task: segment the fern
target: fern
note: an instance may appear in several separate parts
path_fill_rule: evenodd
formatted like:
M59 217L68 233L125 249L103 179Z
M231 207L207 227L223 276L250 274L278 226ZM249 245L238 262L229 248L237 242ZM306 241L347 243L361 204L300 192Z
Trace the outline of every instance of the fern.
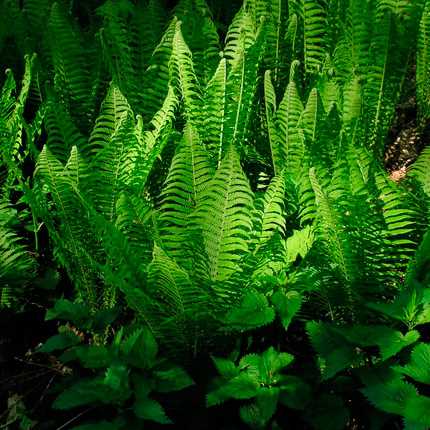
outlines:
M38 182L40 181L40 191L35 198L33 207L37 214L46 224L57 248L56 256L63 265L67 268L70 275L76 284L77 293L94 306L97 304L95 285L95 278L93 257L97 254L97 242L91 234L91 230L85 220L86 218L74 190L77 186L76 180L78 176L72 175L64 167L45 146L39 156L35 174ZM49 201L47 193L51 196L55 209L55 214L49 212ZM91 251L91 255L86 244L90 244L94 247ZM73 163L76 169L83 165ZM58 226L57 219L61 221Z
M430 173L428 167L430 160L430 149L426 147L411 168L410 172L411 176L417 179L421 185L425 193L430 197Z
M175 7L174 14L182 23L182 27L184 34L184 38L192 53L195 72L198 80L202 86L206 85L215 72L219 59L220 44L218 32L211 16L211 12L208 7L205 0L183 0Z
M108 143L115 130L118 126L122 117L125 113L130 111L130 107L127 101L117 86L113 84L111 84L101 107L99 115L96 121L88 142L90 155L89 153L88 156L92 155L91 153L97 152L107 146Z
M34 259L22 242L23 242L11 226L16 211L4 204L0 204L0 281L1 285L0 292L0 307L9 307L14 305L19 302L25 292L28 283L35 275L36 264Z
M59 94L61 99L68 107L75 119L79 119L79 124L81 131L85 132L88 128L93 110L93 101L90 96L91 92L90 85L90 76L84 52L79 41L79 35L68 20L62 7L57 3L53 3L50 14L49 23L49 33L50 55L53 67L55 86Z
M207 185L198 202L195 214L197 228L201 229L208 258L209 272L209 277L214 280L221 281L228 279L232 274L239 270L239 264L241 257L248 249L248 241L252 227L251 222L251 210L253 203L253 196L248 182L241 168L238 156L234 149L230 147L213 178Z
M212 176L212 172L208 156L202 145L195 129L190 125L186 125L183 139L172 161L167 179L161 195L161 201L159 222L162 235L163 247L181 262L186 254L184 247L186 243L187 231L190 227L191 215L197 204L201 199L201 195Z
M430 3L426 1L425 6L421 18L418 39L417 60L416 72L417 90L417 100L420 111L420 119L423 124L428 118L430 114L430 97L427 83L429 80L430 74L429 65L429 48L430 44L429 40L430 36Z
M303 111L303 106L299 96L295 82L291 81L288 85L279 106L275 111L276 108L273 90L270 86L269 76L267 74L266 81L266 101L267 105L266 110L269 132L271 149L275 171L278 172L283 169L294 177L298 172L300 168L300 163L304 153L304 149L303 134L299 127L299 121ZM296 62L291 65L293 71L296 66Z
M215 73L209 82L204 92L204 103L205 113L203 125L205 142L214 160L216 160L218 167L225 149L224 146L225 142L224 135L225 131L226 97L227 69L226 58L220 59L220 61Z
M168 92L170 77L170 71L169 64L171 60L173 48L173 39L177 29L177 24L178 20L174 17L169 24L160 41L154 50L149 62L149 64L142 79L142 88L145 94L142 107L142 115L146 121L150 120L161 107L162 100L164 100Z
M198 130L202 129L199 121L200 116L199 114L202 108L201 101L202 96L199 82L195 74L193 61L191 52L186 44L181 31L181 23L179 20L176 24L175 33L173 39L173 49L170 64L170 69L172 84L182 96L184 103L184 108L186 120L194 126Z
M320 68L325 55L325 50L324 43L326 15L325 6L324 2L320 2L316 0L309 1L303 1L304 33L304 53L306 69L307 72L314 73Z

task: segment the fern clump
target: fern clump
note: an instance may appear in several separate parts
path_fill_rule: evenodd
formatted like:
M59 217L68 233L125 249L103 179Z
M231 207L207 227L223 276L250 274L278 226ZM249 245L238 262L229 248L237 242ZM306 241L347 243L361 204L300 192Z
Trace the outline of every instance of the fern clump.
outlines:
M54 406L52 425L80 429L122 429L173 423L179 428L302 428L310 429L383 428L427 429L430 425L428 391L429 257L430 151L411 141L417 155L392 176L383 168L399 125L405 123L424 146L429 122L429 1L248 0L242 1L179 0L173 5L162 0L45 1L0 1L0 49L4 73L0 101L0 304L26 310L26 298L58 325L58 332L24 360L67 375L47 396ZM61 281L45 295L38 285L47 281L51 272ZM68 409L77 412L71 422ZM187 387L187 395L174 393Z

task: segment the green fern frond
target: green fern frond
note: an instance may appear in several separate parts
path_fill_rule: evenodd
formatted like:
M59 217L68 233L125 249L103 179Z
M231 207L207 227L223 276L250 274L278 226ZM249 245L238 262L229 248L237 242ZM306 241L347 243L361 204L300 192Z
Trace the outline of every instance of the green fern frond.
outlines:
M143 5L137 3L135 15L133 13L131 25L136 33L134 40L133 53L133 63L135 66L136 70L145 70L150 60L152 53L162 38L166 23L166 14L162 2L158 0L150 0Z
M264 20L258 30L254 43L247 48L242 40L242 47L235 59L228 74L226 87L227 105L225 120L226 120L224 138L225 142L224 147L227 147L231 143L241 146L247 137L253 112L253 104L256 96L259 74L260 69L265 50L266 26Z
M253 196L248 182L240 165L239 158L233 147L230 147L220 165L214 177L208 184L202 193L197 206L195 215L196 219L196 227L201 230L209 263L209 275L212 280L219 281L227 280L234 273L240 271L239 263L243 256L248 250L248 243L252 227L251 216L251 211L253 204Z
M176 24L175 33L173 39L173 48L171 60L169 65L170 69L170 74L172 85L182 96L186 120L191 124L199 131L201 130L200 115L202 108L202 92L197 77L195 73L192 54L184 40L181 29L181 23L179 20Z
M334 207L321 183L316 175L315 169L311 168L309 172L309 177L315 196L317 212L319 219L319 233L323 238L326 245L326 250L330 255L330 259L335 265L336 269L339 273L346 289L347 298L351 303L353 293L350 289L355 277L356 273L351 265L353 259L352 254L351 243L347 239L343 231L343 223L338 213Z
M419 28L417 54L416 72L417 92L417 99L421 123L424 123L430 116L430 92L428 84L430 77L430 2L426 1L422 15Z
M68 159L71 149L75 146L81 150L85 150L87 145L85 137L83 136L75 125L69 114L63 105L53 98L46 102L44 117L44 123L48 135L47 140L47 144L51 152L64 164Z
M204 148L196 131L191 125L186 125L183 138L172 161L167 179L161 195L159 226L163 248L178 261L183 263L187 254L184 247L187 243L187 231L189 227L190 217L200 199L201 195L212 176L212 171L207 151Z
M233 68L237 67L237 63L239 62L244 51L247 51L255 42L257 33L257 29L254 25L254 22L250 13L249 13L242 7L237 13L229 27L225 40L224 55L229 65Z
M59 3L53 3L50 14L48 26L50 53L54 74L55 87L62 100L68 107L72 115L77 122L81 131L84 132L88 130L91 117L94 108L91 93L90 74L87 63L78 32L74 29L63 8Z
M215 72L219 60L220 44L218 32L211 16L211 13L205 0L181 0L174 10L174 14L182 23L182 28L184 39L192 53L195 72L198 79L202 86L206 86Z
M45 145L38 158L35 173L36 184L34 200L32 208L38 217L43 220L52 238L56 248L55 254L60 263L66 267L71 278L75 283L78 295L93 305L97 304L95 275L93 258L97 255L97 241L88 224L86 216L76 192L81 175L72 172L72 168L78 169L80 165L76 148L72 150L71 161L64 167L49 150Z
M109 88L105 98L101 106L100 112L90 136L88 144L88 155L84 151L84 155L90 157L107 146L113 134L120 123L121 119L126 113L132 111L126 99L117 86L112 83Z
M149 64L142 78L142 91L145 95L142 107L142 115L145 121L149 121L153 118L155 114L160 108L167 95L170 81L170 71L169 64L171 60L173 48L173 40L177 30L178 18L173 18L164 33L160 41L152 54Z
M212 157L219 166L223 154L224 134L226 107L226 93L227 71L227 63L224 57L219 63L215 73L209 82L204 92L204 107L205 118L203 123L204 135L204 140L207 147L210 152Z
M326 23L326 16L325 1L313 0L308 1L303 1L304 33L304 48L305 68L308 73L314 73L320 70L323 61L326 55L325 43Z
M302 132L304 136L307 146L311 148L315 142L317 131L318 121L321 116L320 109L321 111L321 106L319 103L319 95L317 89L313 88L309 94L307 102L305 107L303 111L298 125Z
M150 123L150 129L144 131L142 117L138 116L138 120L135 129L135 134L138 141L138 155L135 164L134 170L130 177L133 188L137 196L141 196L147 184L148 179L156 159L160 156L167 143L172 131L172 124L174 120L178 105L178 99L172 87L169 86L167 94L162 106L152 119Z
M116 219L116 208L117 200L121 191L125 191L132 183L133 179L132 175L138 156L138 140L134 133L135 129L134 119L130 112L125 112L116 127L106 146L99 150L92 161L90 167L94 172L93 177L92 192L96 208L112 222Z
M285 211L284 207L285 191L285 181L284 176L281 172L280 176L275 176L272 180L262 199L261 206L261 229L258 235L258 245L257 249L265 246L272 237L277 234L283 234L285 229Z
M383 203L383 214L387 228L385 235L386 240L394 247L387 255L387 263L392 265L394 270L397 266L397 270L406 267L408 261L414 253L417 245L417 236L422 229L421 210L412 200L409 200L405 190L398 186L386 177L385 172L379 172L376 176L376 183L380 193L379 197Z
M430 148L425 148L418 158L412 166L410 170L410 174L419 181L425 192L430 198L430 169L428 168L430 164Z
M297 87L294 81L290 81L286 89L283 97L275 114L274 124L275 130L272 134L273 141L271 144L272 152L278 159L273 160L273 164L277 167L277 171L284 169L289 174L293 176L297 175L304 153L304 137L299 127L299 123L303 110L303 106L297 90ZM291 69L294 70L296 63L293 62Z
M195 285L187 272L185 271L159 247L155 245L154 252L154 258L148 269L148 281L151 295L158 303L160 314L156 316L161 339L168 344L173 344L182 350L191 351L197 349L197 345L205 340L201 337L204 333L203 329L210 324L210 314L207 309L209 296L203 287Z
M15 233L10 225L10 221L15 217L15 211L5 204L0 204L0 304L0 308L12 306L20 299L29 280L35 275L36 263L27 249L23 244L21 238Z

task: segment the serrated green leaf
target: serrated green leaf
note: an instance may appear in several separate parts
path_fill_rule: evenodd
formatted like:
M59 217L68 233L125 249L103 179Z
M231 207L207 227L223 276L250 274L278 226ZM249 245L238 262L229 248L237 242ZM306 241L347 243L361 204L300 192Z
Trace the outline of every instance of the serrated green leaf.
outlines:
M212 355L212 360L219 374L225 378L229 379L234 377L238 375L240 370L236 366L233 361L223 358L213 357Z
M147 420L153 421L162 424L170 424L171 420L167 416L161 404L155 400L148 398L142 398L136 399L136 402L134 403L133 410L136 416L142 419Z
M178 391L188 387L194 384L194 382L188 374L182 368L178 367L172 367L167 370L154 371L153 375L156 380L156 384L154 389L159 392L169 392Z
M226 325L234 329L241 330L249 330L269 324L274 320L275 314L273 308L269 307L268 300L263 294L255 292L250 292L244 296L243 300L240 306L229 311L224 319Z
M259 391L260 385L258 381L247 373L242 372L219 388L211 392L207 396L207 406L210 407L221 403L231 398L240 400L249 399L255 397Z
M74 333L70 331L65 331L48 339L38 350L38 352L50 353L55 351L62 350L66 349L72 346L74 346L81 342L81 338Z
M279 388L262 388L257 396L255 401L250 404L240 407L240 413L241 419L252 428L260 429L265 427L276 411L279 393Z
M426 384L430 384L430 344L420 343L413 350L411 354L411 361L404 366L397 366L393 367L393 369L421 383Z
M302 303L301 295L295 291L290 291L286 292L279 290L272 295L271 300L272 303L275 308L277 313L280 317L283 326L285 330L287 330L293 318L300 308Z

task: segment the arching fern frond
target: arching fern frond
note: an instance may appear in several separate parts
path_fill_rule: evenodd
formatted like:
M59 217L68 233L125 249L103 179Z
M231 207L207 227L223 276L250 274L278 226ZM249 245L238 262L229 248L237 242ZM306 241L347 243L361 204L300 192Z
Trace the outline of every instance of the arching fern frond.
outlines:
M182 22L182 30L185 41L192 53L195 72L198 79L201 85L206 85L215 72L219 59L220 45L219 36L215 25L212 19L210 11L205 0L181 0L175 8L174 11L175 16Z
M210 278L215 281L225 281L234 273L240 270L239 262L248 249L248 243L252 226L251 217L251 211L253 204L253 196L248 182L240 165L239 157L233 147L230 147L213 178L202 193L195 212L196 221L196 227L201 230L208 258Z
M19 301L20 297L23 293L28 282L35 274L36 263L18 235L11 229L10 222L16 217L16 211L4 204L0 204L0 300L0 308L12 306Z
M186 120L194 126L199 131L201 130L200 115L202 108L202 92L196 75L194 69L192 54L184 40L181 29L181 23L179 20L176 24L175 33L173 39L173 49L169 67L170 67L171 82L173 87L177 89L178 93L182 95Z
M178 21L177 18L173 18L164 33L160 42L159 42L152 55L147 68L142 79L142 91L145 95L143 102L141 113L145 121L150 121L154 116L156 112L160 109L161 105L167 94L170 81L170 73L169 62L170 64L173 48L173 39L175 35Z
M106 146L97 152L90 166L93 171L91 192L97 210L106 217L109 221L114 222L116 218L116 205L121 191L125 191L131 184L133 180L132 175L138 155L138 140L134 133L135 129L134 119L130 112L125 112L121 118Z
M227 108L224 138L224 147L226 148L231 143L241 146L246 138L250 127L250 122L253 112L253 103L255 99L261 63L264 55L265 45L265 37L266 27L264 21L259 27L255 42L247 49L245 45L245 40L242 40L242 49L232 65L227 77L226 92L227 99L226 104Z
M326 54L325 45L326 21L326 16L325 1L317 0L303 0L303 7L304 29L304 54L306 71L310 73L315 73L320 69Z
M208 84L204 92L204 110L205 118L203 124L203 128L205 132L203 136L204 140L213 160L219 165L223 152L225 119L226 111L226 93L227 71L227 63L224 57L219 63L214 75Z
M266 113L268 117L269 136L271 140L270 143L275 171L278 172L285 168L286 173L293 176L297 175L298 171L304 151L304 136L299 127L299 123L303 110L303 106L294 81L290 81L285 91L284 95L280 104L276 111L272 112L276 105L274 105L274 93L267 75L266 77ZM295 67L293 62L291 68Z
M107 146L111 137L118 126L122 117L126 114L126 113L132 111L126 99L118 87L112 83L109 88L106 97L102 103L99 115L96 120L95 125L90 136L87 150L83 153L89 157L90 157L95 153Z
M249 49L255 42L257 33L257 29L254 24L251 14L249 13L242 7L237 13L228 29L225 41L224 55L229 65L233 68L237 67L237 64L243 54L243 52Z
M257 249L264 246L277 234L283 235L285 232L285 191L286 187L283 173L282 171L279 175L274 177L268 187L261 199L261 202L256 202L257 209L260 209L259 225L253 228L257 227L258 231L257 241L258 239Z
M45 224L53 241L55 248L55 256L67 270L69 275L74 282L78 296L87 301L93 306L97 306L96 277L93 260L98 253L96 237L91 234L91 229L87 220L86 214L75 191L79 185L78 179L82 176L75 171L82 167L76 148L72 150L71 161L66 168L58 161L45 145L39 156L36 167L35 176L36 186L32 194L32 209L35 213Z
M55 87L60 97L65 103L78 124L81 131L84 132L88 130L94 108L91 93L90 75L84 51L81 44L79 33L74 29L63 8L59 3L53 3L51 10L48 27L50 53L54 74Z
M424 123L430 116L430 91L428 83L430 80L430 3L426 0L419 27L416 71L417 93L417 99L421 123Z
M87 146L87 142L84 136L80 133L66 109L64 105L58 102L55 98L51 98L47 102L45 106L44 123L47 134L47 145L52 153L55 155L58 160L65 164L69 156L72 147L75 146L84 152Z
M132 186L137 196L142 196L144 190L146 186L149 175L156 159L159 157L168 141L172 130L172 124L174 120L178 104L178 99L172 87L169 85L168 92L161 108L155 115L151 121L149 130L143 130L143 120L139 115L135 130L135 134L138 141L138 155L135 163L135 167L131 177Z
M430 168L429 170L430 162L430 147L425 148L419 157L412 166L410 170L410 174L420 182L422 187L426 194L430 197Z
M154 258L148 269L148 283L150 296L159 303L159 315L154 315L159 338L174 350L191 351L196 351L205 339L205 329L210 324L209 295L202 285L195 285L187 272L185 271L158 246L154 247Z
M191 215L200 199L201 195L212 176L212 171L207 151L205 150L195 129L189 123L185 128L183 138L172 161L165 185L161 194L161 200L159 222L159 229L163 248L181 264L186 262L188 253L186 248L189 237L187 237Z

